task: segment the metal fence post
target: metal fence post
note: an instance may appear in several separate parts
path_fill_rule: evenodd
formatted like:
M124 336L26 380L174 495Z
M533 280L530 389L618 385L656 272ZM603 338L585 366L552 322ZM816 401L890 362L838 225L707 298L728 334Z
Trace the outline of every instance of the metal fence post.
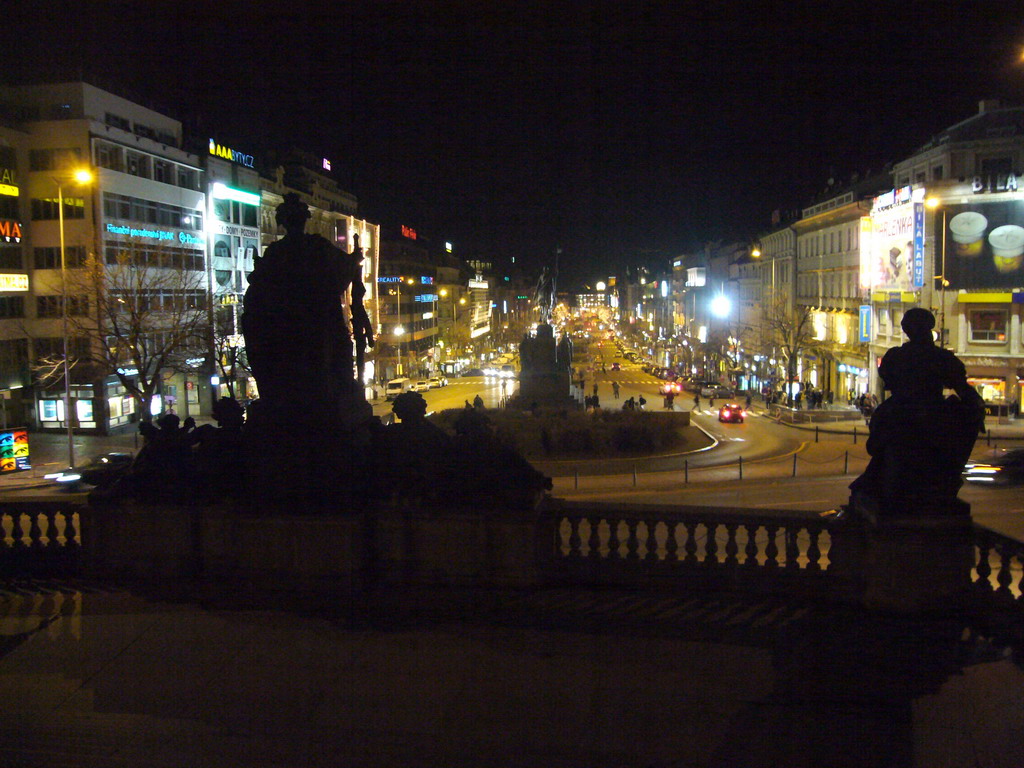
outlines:
M847 449L844 454L844 474L848 474L848 467L849 453Z
M742 454L741 456L740 454L738 463L739 469L739 479L742 480L743 478L743 463Z
M819 442L819 428L816 424L815 429L815 443Z
M688 459L687 459L685 460L684 461L684 482L688 484L689 481L688 476Z
M855 425L853 432L853 444L856 445L857 443L857 434L858 436L857 430L857 426Z
M637 485L637 467L635 463L633 466L633 486L636 487Z
M795 452L793 455L793 463L792 476L795 477L797 476L797 455Z
M578 468L575 472L575 482L574 486L577 491L579 487L579 473Z

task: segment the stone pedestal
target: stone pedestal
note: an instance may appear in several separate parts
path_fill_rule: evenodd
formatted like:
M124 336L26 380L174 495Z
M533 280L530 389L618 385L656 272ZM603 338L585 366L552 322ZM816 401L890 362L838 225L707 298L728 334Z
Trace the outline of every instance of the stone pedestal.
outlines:
M972 524L969 505L957 498L938 505L931 505L925 514L912 514L912 509L899 516L874 516L869 513L864 516L866 525L863 604L869 609L886 612L912 614L955 612L965 606L971 584L970 572L973 566Z

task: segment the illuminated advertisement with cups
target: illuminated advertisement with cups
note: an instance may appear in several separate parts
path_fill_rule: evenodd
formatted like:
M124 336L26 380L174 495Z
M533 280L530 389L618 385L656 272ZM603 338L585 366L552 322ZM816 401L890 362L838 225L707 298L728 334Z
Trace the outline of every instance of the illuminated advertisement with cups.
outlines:
M945 274L951 288L1010 288L1024 285L1024 199L982 203L973 202L963 205L944 205L935 211L936 257L942 253L943 222L945 222Z
M922 287L924 283L924 247L925 225L924 189L906 186L874 198L871 215L861 219L860 256L860 279L862 287L909 291Z

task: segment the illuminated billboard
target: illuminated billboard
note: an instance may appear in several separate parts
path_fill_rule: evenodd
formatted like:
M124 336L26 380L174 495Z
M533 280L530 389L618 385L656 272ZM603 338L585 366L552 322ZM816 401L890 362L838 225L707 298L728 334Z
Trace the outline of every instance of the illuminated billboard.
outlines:
M934 219L937 260L941 259L944 247L945 275L951 288L1008 288L1024 286L1024 199L979 203L975 197L970 204L938 206Z
M907 186L874 198L871 215L861 219L860 260L860 279L862 287L911 291L924 285L924 240L925 220L923 188L914 189Z

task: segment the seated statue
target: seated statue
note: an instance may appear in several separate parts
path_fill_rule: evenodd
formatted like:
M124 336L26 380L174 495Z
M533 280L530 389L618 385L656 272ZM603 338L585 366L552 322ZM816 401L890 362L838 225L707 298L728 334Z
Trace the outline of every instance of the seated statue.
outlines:
M354 401L361 399L361 388L356 381L353 342L344 305L345 296L352 290L351 318L356 338L372 345L369 321L363 308L359 253L345 254L321 236L304 234L305 222L311 217L307 206L292 192L277 209L277 222L287 230L284 238L269 245L250 277L244 303L242 326L248 359L264 406L279 410L300 403L302 411L337 416L352 410Z
M854 505L866 506L883 515L925 514L949 507L962 484L961 474L979 432L984 426L984 404L979 394L967 383L965 366L951 351L935 346L932 336L935 320L930 311L913 307L905 313L901 326L910 341L885 353L878 370L885 387L893 394L876 408L871 421L867 450L871 459L864 473L851 484ZM952 390L955 394L943 399L943 389Z

